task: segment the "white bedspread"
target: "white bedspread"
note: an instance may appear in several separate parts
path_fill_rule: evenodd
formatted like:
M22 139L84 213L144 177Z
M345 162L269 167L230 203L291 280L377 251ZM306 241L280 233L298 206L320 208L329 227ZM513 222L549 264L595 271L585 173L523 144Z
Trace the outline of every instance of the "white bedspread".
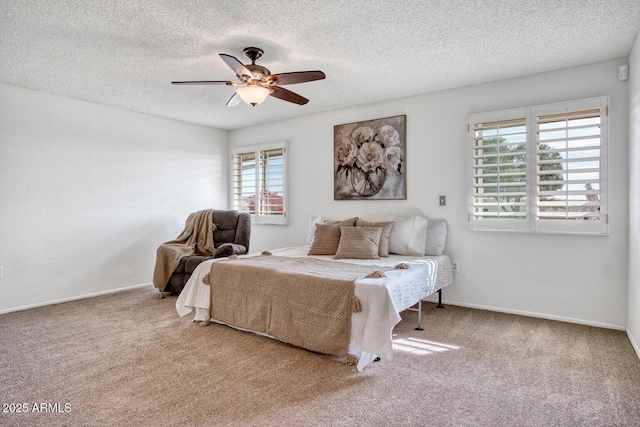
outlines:
M337 259L332 256L312 256L318 258L363 265L394 266L402 262L409 264L410 269L398 269L386 271L384 278L362 278L355 282L355 295L359 298L362 305L362 311L352 315L351 336L349 352L359 358L358 371L361 371L378 356L386 360L393 360L393 352L391 336L394 326L401 320L400 313L430 295L453 282L451 263L447 255L419 257L392 255L390 257L373 260ZM185 316L195 310L194 321L208 320L210 299L209 286L202 282L203 277L210 272L211 264L221 259L204 261L196 268L176 302L176 309L180 316ZM276 256L305 257L308 251L307 245L270 251Z

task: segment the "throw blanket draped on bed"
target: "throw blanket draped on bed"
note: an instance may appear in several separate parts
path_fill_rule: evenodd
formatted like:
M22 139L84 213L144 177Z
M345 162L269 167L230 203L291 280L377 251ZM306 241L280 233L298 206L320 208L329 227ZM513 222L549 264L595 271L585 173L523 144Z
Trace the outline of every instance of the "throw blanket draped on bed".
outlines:
M366 276L381 267L336 263L325 260L272 256L260 256L245 258L229 259L213 263L210 274L203 281L210 284L210 314L213 319L238 327L264 333L294 345L325 354L346 356L350 340L351 318L354 303L359 303L354 295L355 280Z
M214 229L212 221L213 215L213 209L209 209L196 212L189 215L182 233L174 240L163 243L157 250L157 255L153 278L153 283L160 291L164 291L171 275L177 267L181 259L185 256L198 255L209 256L213 255L215 251L213 239L213 233Z

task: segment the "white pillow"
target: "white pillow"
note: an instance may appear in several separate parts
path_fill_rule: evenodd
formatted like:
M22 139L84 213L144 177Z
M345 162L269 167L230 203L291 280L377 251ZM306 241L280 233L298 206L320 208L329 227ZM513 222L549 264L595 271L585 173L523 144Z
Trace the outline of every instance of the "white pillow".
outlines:
M323 222L323 217L310 216L310 220L308 234L306 241L306 245L309 246L311 245L315 232L315 225Z
M433 256L437 256L443 253L445 247L447 232L447 222L443 219L430 219L428 225L428 229L426 245L425 255Z
M397 219L390 233L389 252L401 255L424 256L426 252L427 242L427 233L429 221L425 218L417 216L412 216L405 219Z

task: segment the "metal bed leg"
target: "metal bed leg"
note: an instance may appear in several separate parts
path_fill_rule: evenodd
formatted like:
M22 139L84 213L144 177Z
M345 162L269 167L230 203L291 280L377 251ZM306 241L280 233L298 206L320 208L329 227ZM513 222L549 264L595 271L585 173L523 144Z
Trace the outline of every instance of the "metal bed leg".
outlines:
M439 308L444 308L444 305L442 305L442 289L439 289L438 292L439 295L438 299L438 303L436 307Z
M418 315L418 321L417 326L413 329L419 331L423 330L422 326L421 328L422 306L422 300L419 300L417 308L410 308L407 310L413 311L417 311ZM440 289L436 292L438 292L438 302L436 306L438 308L442 308L446 307L442 304L442 289Z
M420 331L424 329L421 326L422 305L422 300L419 300L418 305L417 311L418 313L418 323L416 328L413 329L416 330Z

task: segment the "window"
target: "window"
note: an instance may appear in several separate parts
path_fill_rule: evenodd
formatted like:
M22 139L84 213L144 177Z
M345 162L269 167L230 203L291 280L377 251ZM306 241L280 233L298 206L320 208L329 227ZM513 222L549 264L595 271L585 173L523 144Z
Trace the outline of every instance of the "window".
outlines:
M239 211L251 213L253 222L264 224L286 224L286 141L249 147L239 147L234 150L232 156L232 183L233 207Z
M608 98L597 98L486 114L470 115L469 122L470 201L468 217L471 230L504 230L511 231L608 234L607 197L607 128Z

